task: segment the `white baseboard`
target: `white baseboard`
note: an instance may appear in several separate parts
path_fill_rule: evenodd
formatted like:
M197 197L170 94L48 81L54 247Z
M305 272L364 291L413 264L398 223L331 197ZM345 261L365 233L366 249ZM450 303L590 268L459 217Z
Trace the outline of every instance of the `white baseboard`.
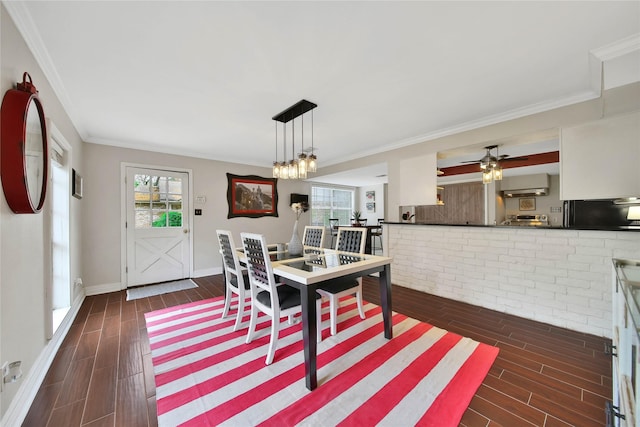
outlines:
M0 425L6 427L21 426L50 367L80 308L85 297L84 293L79 293L65 317L51 339L42 350L25 376L20 387L11 402L4 415L0 421Z
M216 267L212 268L196 270L195 270L192 277L196 278L214 275L221 274L222 274L222 267Z
M109 283L97 285L89 286L85 286L85 292L87 296L90 296L120 291L123 290L122 285L119 281L114 283ZM222 274L222 267L215 267L213 268L196 270L193 274L193 278L209 276L213 275Z
M87 296L97 295L102 294L108 293L115 292L122 290L120 281L115 283L110 283L98 285L90 286L85 286L85 292Z

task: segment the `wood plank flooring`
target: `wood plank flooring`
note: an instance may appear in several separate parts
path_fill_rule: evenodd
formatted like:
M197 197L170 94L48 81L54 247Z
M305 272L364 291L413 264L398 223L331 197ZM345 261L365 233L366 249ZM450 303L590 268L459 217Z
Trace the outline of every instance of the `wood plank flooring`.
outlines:
M394 286L393 291L393 310L442 328L500 348L500 354L472 401L461 422L461 426L603 426L605 421L604 402L611 399L611 361L603 352L606 339L575 332ZM45 379L23 424L30 427L117 426L135 427L157 425L154 382L148 341L143 314L149 311L221 295L223 291L222 275L194 279L200 287L128 302L124 292L87 297L84 302ZM370 302L379 303L376 279L365 278L364 297Z

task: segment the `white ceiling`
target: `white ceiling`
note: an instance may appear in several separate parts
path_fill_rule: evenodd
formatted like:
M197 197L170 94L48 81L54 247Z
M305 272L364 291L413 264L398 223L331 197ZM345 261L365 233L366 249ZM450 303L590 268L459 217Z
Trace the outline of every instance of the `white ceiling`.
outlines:
M306 2L144 1L140 2L13 1L4 2L83 139L88 142L144 149L269 167L276 156L273 116L303 98L319 104L314 111L314 142L321 166L432 139L437 137L597 97L600 91L599 61L623 62L619 58L640 48L640 2L416 2ZM630 59L631 79L640 80L640 56ZM624 84L630 76L617 74L609 86ZM278 161L283 157L282 143L278 145Z

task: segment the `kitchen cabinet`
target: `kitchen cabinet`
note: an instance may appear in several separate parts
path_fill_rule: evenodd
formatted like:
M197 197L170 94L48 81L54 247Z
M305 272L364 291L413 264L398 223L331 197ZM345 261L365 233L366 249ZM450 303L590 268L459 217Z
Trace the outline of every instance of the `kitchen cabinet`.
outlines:
M484 185L480 182L452 184L443 187L439 192L442 198L442 204L434 205L421 205L415 207L415 222L419 222L433 224L471 224L475 225L484 224Z
M560 148L560 199L564 200L620 198L640 195L640 111L634 113L607 118L577 126L561 129Z
M607 426L624 426L637 427L636 410L640 393L637 386L640 386L639 357L640 342L638 325L640 327L640 261L636 260L613 259L614 276L613 291L613 324L611 353L613 358L612 363L613 403L607 407Z

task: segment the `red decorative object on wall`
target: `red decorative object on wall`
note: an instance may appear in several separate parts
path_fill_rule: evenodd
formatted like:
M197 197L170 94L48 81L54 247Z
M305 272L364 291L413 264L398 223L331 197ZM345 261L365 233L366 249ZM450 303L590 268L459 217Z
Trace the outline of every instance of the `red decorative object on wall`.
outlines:
M6 201L14 213L38 213L44 205L48 175L49 153L44 111L38 96L38 91L32 83L30 75L25 71L22 83L17 83L17 88L8 90L5 94L0 111L0 175Z

